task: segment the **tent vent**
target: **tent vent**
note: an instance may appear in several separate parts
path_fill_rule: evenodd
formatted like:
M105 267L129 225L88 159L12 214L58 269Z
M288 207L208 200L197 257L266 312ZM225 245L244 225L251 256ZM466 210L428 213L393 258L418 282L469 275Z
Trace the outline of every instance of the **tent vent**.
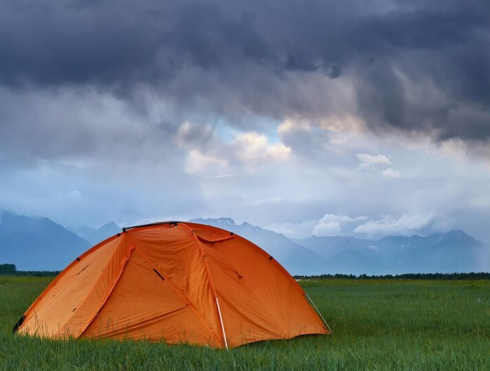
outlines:
M24 314L18 321L15 325L13 329L12 330L12 334L14 334L23 323L25 319L25 318Z
M80 271L75 275L80 275L90 264L87 265Z
M269 260L272 260L273 258L273 256L271 256L270 255Z
M126 228L122 228L124 234L126 232Z
M78 256L76 259L79 263L80 259Z
M164 277L155 269L153 269L158 276L163 280L164 280Z
M233 236L234 234L234 232L230 232L230 235Z

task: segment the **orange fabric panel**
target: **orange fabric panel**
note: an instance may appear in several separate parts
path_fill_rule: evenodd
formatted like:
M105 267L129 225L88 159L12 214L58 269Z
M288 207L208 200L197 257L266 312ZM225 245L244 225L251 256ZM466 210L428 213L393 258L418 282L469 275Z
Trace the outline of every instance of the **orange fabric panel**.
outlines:
M254 335L259 340L278 338L289 338L300 335L318 333L327 335L328 331L307 301L303 291L281 267L260 250L248 241L237 236L230 240L214 243L201 242L208 256L212 258L208 260L211 267L222 308L225 329L228 337L235 346L253 340ZM250 334L248 340L244 335L241 328L250 321L254 322L255 332L249 328ZM262 314L271 325L275 323L275 329L270 337L264 329L271 330L271 327L265 327L263 319L256 314ZM256 300L252 300L249 293L251 290ZM241 317L246 317L248 321L243 320L237 321Z
M190 301L206 324L218 338L222 338L220 324L214 295L212 290L209 276L204 263L204 259L197 245L191 232L184 226L179 225L172 227L166 225L156 227L136 229L127 232L131 245L151 262L164 277Z
M243 277L218 251L210 246L212 244L202 243L208 259L208 263L212 272L219 300L228 342L229 346L237 346L246 343L267 339L283 338L283 330L281 324L277 322L273 308L268 308L267 303L263 303L257 295L254 287L250 286L248 279Z
M205 330L203 325L186 303L172 290L167 281L161 278L137 251L133 251L130 260L126 265L123 273L112 293L92 323L84 333L82 337L97 338L109 337L123 339L144 339L156 341L163 340L168 343L186 343L216 346L222 346L217 341L215 336Z
M102 246L87 256L82 257L80 261L68 268L53 286L43 293L41 298L26 314L26 319L18 332L27 334L53 337L78 336L78 331L69 323L73 323L73 317L80 317L80 310L84 303L91 308L95 308L88 299L93 296L94 290L99 292L100 288L98 282L105 268L117 250L121 248L123 238L117 238ZM87 315L82 315L82 321L87 319Z
M98 280L83 302L74 313L70 319L65 325L61 332L68 332L72 334L76 337L79 337L89 324L98 309L99 309L111 286L119 274L122 267L124 257L127 255L127 237L123 234L118 240L119 244L115 246L113 253L104 267L98 274Z

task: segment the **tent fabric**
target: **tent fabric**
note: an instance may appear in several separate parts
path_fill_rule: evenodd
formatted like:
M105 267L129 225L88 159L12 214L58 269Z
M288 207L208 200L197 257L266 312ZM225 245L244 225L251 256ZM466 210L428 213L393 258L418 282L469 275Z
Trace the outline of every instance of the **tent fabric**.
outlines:
M169 222L131 228L98 244L78 258L56 277L25 313L17 329L18 333L50 338L106 338L163 341L170 344L181 343L212 346L216 348L233 347L252 342L273 339L287 339L302 335L330 333L306 299L305 292L276 260L251 242L237 235L215 227L185 222Z

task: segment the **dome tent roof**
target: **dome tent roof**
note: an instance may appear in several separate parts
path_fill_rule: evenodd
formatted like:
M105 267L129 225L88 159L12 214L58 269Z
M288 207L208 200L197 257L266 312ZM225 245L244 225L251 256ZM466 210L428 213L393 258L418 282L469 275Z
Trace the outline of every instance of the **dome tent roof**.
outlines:
M222 229L195 223L179 222L163 222L128 228L88 250L62 271L28 309L14 330L20 333L52 338L94 338L143 339L173 343L185 343L217 347L233 347L256 341L272 339L286 339L301 335L330 333L308 302L304 291L274 258L248 240Z

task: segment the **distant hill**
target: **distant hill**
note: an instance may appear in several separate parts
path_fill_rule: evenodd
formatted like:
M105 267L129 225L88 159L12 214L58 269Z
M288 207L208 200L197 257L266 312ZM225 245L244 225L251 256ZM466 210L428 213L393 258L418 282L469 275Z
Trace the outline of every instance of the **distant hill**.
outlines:
M424 273L437 272L443 273L480 271L490 269L488 249L481 242L466 234L463 231L455 230L447 233L429 236L421 240L418 245L413 245L395 257L396 263L406 272Z
M71 228L70 231L71 231L88 241L91 245L95 245L112 236L120 232L121 232L121 228L114 222L110 222L105 224L99 228L84 227L78 228Z
M84 239L88 241L88 240L93 233L97 230L97 228L89 227L84 226L84 227L73 228L69 227L65 228L72 232L76 234Z
M314 236L304 239L291 239L298 244L306 247L326 259L330 258L339 252L349 249L368 254L367 247L373 242L368 240L358 239L353 237L333 236L323 237Z
M105 224L96 230L89 236L87 238L88 241L93 245L97 244L102 241L120 232L121 232L121 228L114 222L110 222L106 224Z
M397 236L389 236L377 241L338 236L332 237L312 237L305 239L296 239L295 242L306 247L326 259L326 273L379 274L428 273L474 272L490 270L490 248L459 229L448 232L435 234L426 237L416 236L409 237Z
M283 235L246 223L237 225L231 218L205 219L198 219L190 220L193 222L209 225L231 231L251 241L269 253L292 274L317 274L324 273L325 269L325 263L324 259L312 251L290 240Z
M87 241L47 218L41 217L29 217L9 212L0 212L0 263L6 263L15 264L18 270L47 270L51 271L63 269L80 254L91 246Z
M355 275L364 274L371 275L378 274L386 270L386 268L381 260L375 257L366 255L352 249L346 249L336 253L326 261L325 273L333 274L357 274Z

